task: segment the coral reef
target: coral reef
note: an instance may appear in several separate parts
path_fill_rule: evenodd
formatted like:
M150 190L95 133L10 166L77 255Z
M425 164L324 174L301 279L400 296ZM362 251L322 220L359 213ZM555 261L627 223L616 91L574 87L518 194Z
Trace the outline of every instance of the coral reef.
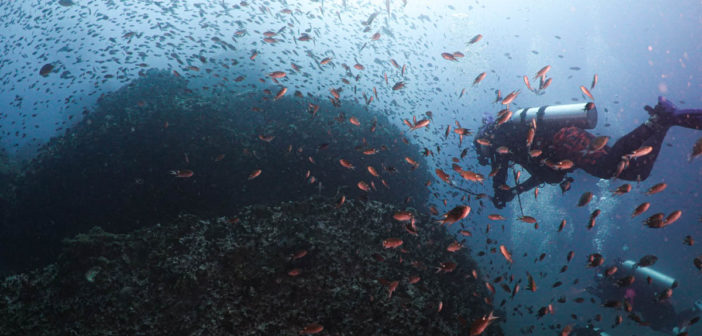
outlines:
M63 136L53 138L13 181L13 193L6 198L9 208L0 226L0 274L31 269L54 261L62 239L86 231L96 223L109 232L122 233L175 218L180 212L208 217L232 215L240 206L304 199L314 194L325 196L369 199L423 208L430 194L424 183L431 179L419 148L404 138L403 132L380 113L351 102L330 102L297 93L276 100L270 90L233 93L220 88L194 92L188 89L186 80L167 71L148 70L142 73L142 77L99 100L97 106ZM178 178L168 172L179 170L193 171L192 178ZM352 163L357 169L348 169L339 164L340 158ZM371 189L366 193L355 186L362 180ZM259 168L263 173L250 181L248 175ZM376 177L368 173L367 166L373 166L380 176ZM408 164L405 158L412 158L417 164ZM348 121L353 117L357 124Z
M272 206L247 206L233 216L209 220L193 215L182 215L170 222L143 228L127 234L108 233L97 227L64 241L63 250L56 263L32 272L7 277L0 285L0 330L7 335L296 335L308 324L317 323L324 327L323 334L348 335L467 335L472 321L490 313L493 308L485 302L490 293L472 274L482 276L464 249L450 254L445 248L455 240L446 230L425 216L415 214L418 236L410 235L392 215L401 209L375 201L347 200L339 209L334 199L314 197L305 201L285 202ZM397 248L383 248L383 240L390 237L402 238L405 244ZM456 270L436 272L439 265L448 262L457 263ZM489 327L483 335L503 335L497 323ZM420 281L409 283L410 276L420 276ZM394 292L388 289L397 280Z

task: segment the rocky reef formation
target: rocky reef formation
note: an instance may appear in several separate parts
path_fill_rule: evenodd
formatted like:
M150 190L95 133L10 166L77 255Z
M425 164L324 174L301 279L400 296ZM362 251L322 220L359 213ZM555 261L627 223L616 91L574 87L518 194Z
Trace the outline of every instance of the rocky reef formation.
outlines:
M8 277L0 285L0 330L7 335L295 335L313 322L323 326L323 334L342 335L467 335L472 322L493 310L484 299L490 295L479 280L482 276L464 249L451 253L446 248L455 240L444 228L414 210L418 235L408 233L404 224L392 218L400 209L375 201L349 200L339 207L334 199L314 197L305 201L280 203L274 206L249 206L232 216L209 220L192 215L182 215L170 222L143 228L127 234L113 234L96 227L65 241L58 261L40 270ZM395 248L384 248L383 241L391 237L402 239L404 244ZM493 324L482 335L503 335L498 324ZM440 266L455 263L455 270Z
M306 199L311 195L362 198L421 208L425 206L429 193L424 184L431 179L419 147L410 143L403 135L403 131L387 120L383 114L351 102L331 102L297 92L278 98L269 90L238 92L216 87L206 90L191 91L186 80L167 71L149 70L141 78L101 98L93 111L87 111L83 119L62 136L53 138L11 183L12 189L0 197L8 206L0 224L0 273L21 271L44 265L55 260L62 239L86 231L96 223L108 232L125 233L141 227L171 220L183 212L208 217L232 215L240 206ZM361 182L366 183L367 192L356 186ZM356 168L340 165L342 159ZM371 176L367 166L373 167L376 174ZM260 170L260 175L252 179L252 172Z

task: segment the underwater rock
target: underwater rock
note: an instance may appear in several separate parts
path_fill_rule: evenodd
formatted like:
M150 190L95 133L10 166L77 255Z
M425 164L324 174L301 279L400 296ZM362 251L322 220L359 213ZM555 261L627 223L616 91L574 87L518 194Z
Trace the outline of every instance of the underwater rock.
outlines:
M419 148L405 139L402 130L389 122L382 113L345 101L342 109L325 100L299 95L274 99L272 91L235 93L214 88L206 93L196 93L188 89L186 80L167 71L149 70L140 78L114 92L100 98L94 111L85 113L84 119L61 136L53 138L13 181L14 193L5 199L10 203L7 220L0 223L0 273L35 268L54 261L62 239L86 231L97 223L108 232L125 233L141 227L168 221L183 212L207 217L231 215L241 206L301 200L313 195L367 199L422 208L428 200L429 190L424 184L431 179ZM355 186L362 180L372 187L366 193ZM340 158L352 163L358 168L348 169L339 165ZM368 174L367 166L373 166L379 177ZM407 164L404 158L412 158L416 165ZM350 116L361 125L349 123Z
M128 234L112 234L96 228L65 241L58 261L42 269L5 278L0 284L0 329L6 335L59 335L68 330L81 335L203 335L294 335L307 326L322 327L326 333L344 335L467 335L472 322L494 310L484 300L490 294L472 274L477 267L465 252L450 253L444 248L454 240L443 228L422 215L415 215L418 237L405 232L404 225L393 219L393 214L402 210L380 202L350 200L337 209L334 199L315 197L301 202L285 202L266 207L247 206L234 216L209 220L191 215L181 215L171 223L143 228ZM381 242L388 237L399 237L405 241L401 249L384 249ZM437 272L435 268L448 261L457 265L452 272ZM499 320L482 335L502 335ZM419 280L411 284L409 278L419 276Z

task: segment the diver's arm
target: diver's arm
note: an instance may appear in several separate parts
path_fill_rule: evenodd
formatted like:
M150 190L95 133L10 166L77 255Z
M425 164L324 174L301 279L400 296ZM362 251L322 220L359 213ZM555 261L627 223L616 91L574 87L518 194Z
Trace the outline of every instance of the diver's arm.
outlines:
M493 161L493 169L498 169L497 173L493 178L493 185L494 195L492 199L494 205L499 209L503 208L506 204L508 202L512 200L514 196L510 190L503 189L507 178L508 170L508 163L509 163L507 159L497 159Z
M493 178L493 189L496 191L501 189L501 186L505 185L508 171L508 167L506 160L497 160L493 162L493 166L492 164L493 169L498 169L497 172Z
M518 185L511 189L512 193L516 194L520 194L522 193L530 190L542 183L543 183L543 181L535 176L536 175L532 175L524 182Z

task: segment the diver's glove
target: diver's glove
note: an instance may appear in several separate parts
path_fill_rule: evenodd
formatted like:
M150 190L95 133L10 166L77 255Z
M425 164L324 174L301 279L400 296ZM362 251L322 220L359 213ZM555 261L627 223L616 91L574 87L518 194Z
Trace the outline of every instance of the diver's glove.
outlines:
M495 189L495 194L493 198L492 199L493 203L496 208L501 209L505 207L506 203L512 200L515 196L514 191L513 193L512 189L509 190L505 190L497 188L499 189Z
M649 121L653 127L654 125L668 127L676 124L677 113L677 109L675 105L664 97L659 95L658 100L658 104L653 108L647 105L643 108L649 113L650 117Z

